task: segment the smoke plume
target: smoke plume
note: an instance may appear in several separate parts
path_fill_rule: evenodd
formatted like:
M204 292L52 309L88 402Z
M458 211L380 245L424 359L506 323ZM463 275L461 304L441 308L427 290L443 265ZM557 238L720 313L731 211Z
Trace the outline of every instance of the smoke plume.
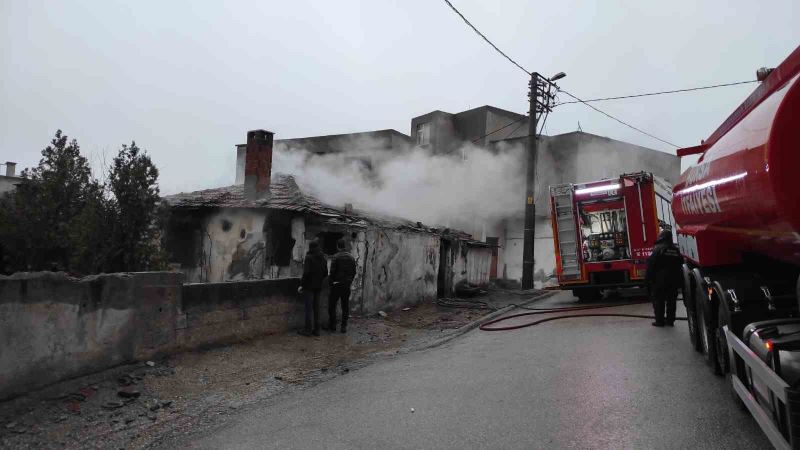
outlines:
M418 147L399 150L379 150L380 146L364 141L354 143L352 149L338 153L314 154L300 148L289 148L277 143L273 156L273 171L294 175L299 186L323 202L336 207L343 207L345 203L352 203L356 209L398 217L430 224L470 229L481 223L492 223L498 219L521 213L523 208L524 170L521 147L504 147L495 153L479 147L467 145L448 155L433 154L430 150Z

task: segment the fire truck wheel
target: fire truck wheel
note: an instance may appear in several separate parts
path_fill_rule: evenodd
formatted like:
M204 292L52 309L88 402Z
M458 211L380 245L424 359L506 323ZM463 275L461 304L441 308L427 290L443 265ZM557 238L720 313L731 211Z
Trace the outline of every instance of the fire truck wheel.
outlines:
M582 288L580 289L575 289L572 291L574 296L578 298L578 301L583 303L598 300L601 298L601 290L594 288Z

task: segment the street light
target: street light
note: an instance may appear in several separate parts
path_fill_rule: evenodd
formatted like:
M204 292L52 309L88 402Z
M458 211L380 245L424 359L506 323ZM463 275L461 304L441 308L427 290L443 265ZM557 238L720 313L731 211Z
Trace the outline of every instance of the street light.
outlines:
M551 77L550 79L549 77L549 81L554 82L567 76L566 75L564 72L559 72Z

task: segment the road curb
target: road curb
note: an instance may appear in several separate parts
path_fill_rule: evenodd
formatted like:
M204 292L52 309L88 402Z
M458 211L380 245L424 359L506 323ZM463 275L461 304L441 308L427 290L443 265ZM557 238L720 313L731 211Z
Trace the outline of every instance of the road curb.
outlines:
M552 296L560 291L546 291L536 296L525 300L518 304L508 306L488 314L457 329L452 333L436 341L397 351L397 353L402 354L433 348L444 344L478 327L487 322L505 314L520 306L525 306L529 304Z

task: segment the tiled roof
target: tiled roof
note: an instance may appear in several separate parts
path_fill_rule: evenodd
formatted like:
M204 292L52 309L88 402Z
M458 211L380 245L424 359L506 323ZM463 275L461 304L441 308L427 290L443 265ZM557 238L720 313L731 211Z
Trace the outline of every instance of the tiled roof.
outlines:
M202 208L263 208L288 210L301 212L322 213L325 208L314 198L303 193L291 175L277 173L272 176L270 187L270 194L267 198L258 199L251 201L244 198L244 185L234 185L166 196L162 198L166 203L175 208L197 209Z
M322 221L329 224L362 227L370 225L386 228L400 229L405 231L431 233L464 241L469 245L485 246L489 244L473 240L469 234L456 230L429 227L419 222L414 222L404 219L355 210L351 213L346 213L341 209L324 204L311 195L303 193L293 176L279 173L273 173L270 186L270 196L266 198L249 201L244 198L244 188L242 184L166 196L161 199L173 208L188 209L221 208L260 208L292 211L320 216Z
M245 199L243 185L235 185L166 196L161 199L172 207L182 209L227 208L259 208L284 210L317 215L322 217L325 222L342 225L364 226L371 224L383 227L402 228L418 231L436 231L423 225L402 219L371 214L355 211L351 213L345 213L342 209L323 204L313 196L304 193L297 184L293 176L279 173L273 173L270 186L270 196L252 201Z

